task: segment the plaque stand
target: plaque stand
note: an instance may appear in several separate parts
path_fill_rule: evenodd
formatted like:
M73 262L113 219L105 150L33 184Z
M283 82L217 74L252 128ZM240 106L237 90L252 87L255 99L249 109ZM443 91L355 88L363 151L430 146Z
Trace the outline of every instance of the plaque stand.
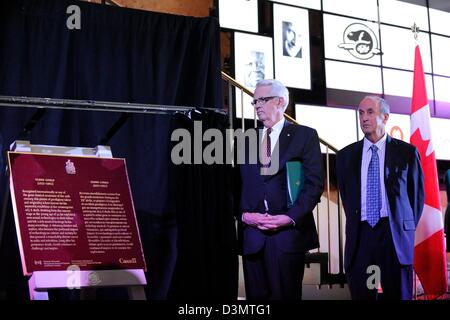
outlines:
M127 287L129 298L132 300L146 300L145 292L143 287L146 283L145 275L142 269L125 269L121 270L100 270L96 271L82 270L78 271L74 270L62 271L34 271L28 282L29 286L30 300L49 300L48 289L74 289L93 288L117 286L122 286Z
M63 271L34 271L28 282L29 286L30 300L49 300L48 289L83 289L119 286L127 287L129 298L132 300L147 300L143 286L147 284L143 269L92 270L82 270L71 269ZM28 141L16 140L10 146L10 151L39 153L44 154L73 155L88 156L96 156L100 158L112 158L112 153L109 146L98 146L94 148L56 146L42 145L33 145Z

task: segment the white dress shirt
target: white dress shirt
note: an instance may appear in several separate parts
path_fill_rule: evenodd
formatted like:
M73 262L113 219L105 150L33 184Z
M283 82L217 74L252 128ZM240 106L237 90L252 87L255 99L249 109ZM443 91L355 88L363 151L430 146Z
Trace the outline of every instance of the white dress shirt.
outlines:
M270 133L271 145L271 154L273 154L274 149L279 139L280 134L284 126L285 122L285 118L284 117L281 119L276 123L272 126L272 132ZM269 128L264 127L261 137L261 143L265 136L268 129Z

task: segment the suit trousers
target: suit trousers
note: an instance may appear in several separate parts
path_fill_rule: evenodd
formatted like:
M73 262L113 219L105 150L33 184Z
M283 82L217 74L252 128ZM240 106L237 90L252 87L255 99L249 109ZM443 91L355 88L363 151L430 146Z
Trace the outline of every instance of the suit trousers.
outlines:
M246 300L301 300L302 292L302 284L304 272L305 252L283 252L277 246L274 239L271 236L267 237L264 245L261 250L254 254L246 255L243 256L243 264L245 284L246 296Z
M357 247L354 259L347 273L347 278L352 298L355 300L411 300L413 288L413 269L412 265L401 265L398 260L395 249L390 228L390 224L388 218L382 218L373 228L365 221L360 222L358 247ZM381 280L382 295L378 295L377 285L373 289L374 280L378 278ZM379 271L379 275L375 276L375 273Z

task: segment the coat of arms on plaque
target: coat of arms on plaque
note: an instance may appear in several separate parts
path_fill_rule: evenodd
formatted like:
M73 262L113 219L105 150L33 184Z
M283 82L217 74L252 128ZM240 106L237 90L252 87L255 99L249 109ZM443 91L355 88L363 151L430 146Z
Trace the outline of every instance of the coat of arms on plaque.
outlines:
M65 169L67 174L76 174L76 169L74 164L70 159L66 161L65 165Z

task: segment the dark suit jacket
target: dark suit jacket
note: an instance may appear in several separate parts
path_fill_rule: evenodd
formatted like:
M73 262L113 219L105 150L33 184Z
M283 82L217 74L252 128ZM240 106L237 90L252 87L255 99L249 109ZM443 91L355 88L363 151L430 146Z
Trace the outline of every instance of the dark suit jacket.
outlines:
M323 165L318 136L315 130L305 126L296 125L286 121L280 134L278 142L275 148L279 148L279 169L274 175L266 176L260 174L260 164L244 164L240 166L242 183L241 204L241 213L246 212L265 213L264 196L268 202L269 214L286 214L295 221L295 225L276 232L263 232L256 228L243 224L243 255L255 253L262 248L267 237L273 237L278 248L285 252L304 252L318 247L319 243L312 210L320 200L323 190ZM304 186L294 206L288 209L287 205L286 162L291 160L302 161L305 179ZM242 221L241 215L237 221Z
M386 145L384 175L384 181L391 213L389 217L390 227L398 259L401 265L413 265L414 242L415 230L422 212L424 201L424 186L422 170L419 155L415 147L400 140L387 136ZM363 139L346 147L338 152L336 161L338 184L346 216L345 268L347 272L351 268L357 244L361 217L361 171Z

